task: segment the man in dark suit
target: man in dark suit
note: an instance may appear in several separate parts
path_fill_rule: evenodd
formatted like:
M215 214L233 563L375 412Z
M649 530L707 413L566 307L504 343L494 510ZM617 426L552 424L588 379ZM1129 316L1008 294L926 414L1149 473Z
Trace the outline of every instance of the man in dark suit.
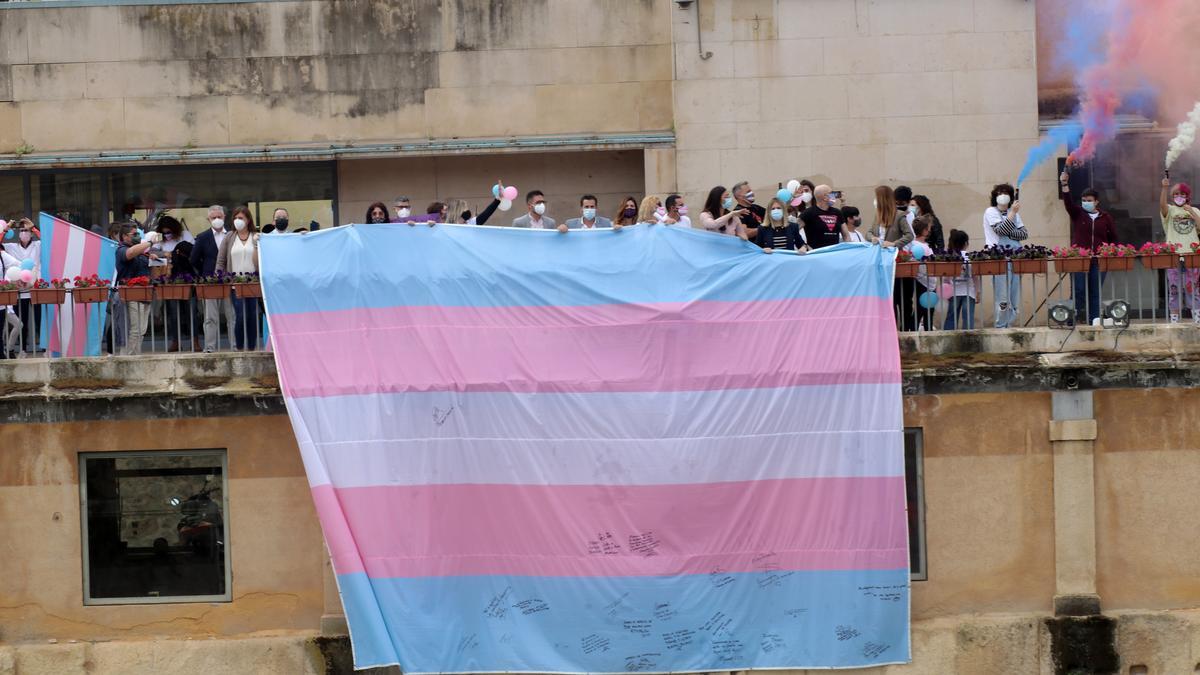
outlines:
M219 250L226 233L224 225L225 209L218 204L209 207L207 218L211 227L196 237L190 259L191 264L198 274L202 276L214 275ZM226 330L231 345L235 314L231 298L227 297L220 300L204 300L204 320L203 324L204 342L204 352L209 353L219 349L220 335L220 318L223 313L226 320Z

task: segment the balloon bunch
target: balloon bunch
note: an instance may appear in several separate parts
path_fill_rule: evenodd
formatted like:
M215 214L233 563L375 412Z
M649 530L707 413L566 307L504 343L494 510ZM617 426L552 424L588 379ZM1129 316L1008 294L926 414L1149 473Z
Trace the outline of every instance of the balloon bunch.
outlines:
M516 199L519 193L516 187L512 186L504 186L499 182L492 186L492 193L494 198L500 200L499 210L503 211L507 211L511 209L513 200Z

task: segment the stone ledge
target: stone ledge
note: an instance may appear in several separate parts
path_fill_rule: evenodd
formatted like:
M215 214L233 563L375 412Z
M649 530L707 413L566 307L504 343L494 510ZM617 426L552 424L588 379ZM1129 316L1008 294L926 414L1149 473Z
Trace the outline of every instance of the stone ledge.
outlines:
M1051 420L1049 426L1049 438L1050 442L1067 441L1094 441L1098 436L1096 419L1090 420Z

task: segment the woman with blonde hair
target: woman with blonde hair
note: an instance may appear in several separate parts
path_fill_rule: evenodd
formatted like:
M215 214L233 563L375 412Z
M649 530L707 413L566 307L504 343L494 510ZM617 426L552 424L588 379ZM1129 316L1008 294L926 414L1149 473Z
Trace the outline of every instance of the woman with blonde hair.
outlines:
M868 237L872 243L879 243L888 246L885 240L888 229L893 225L896 212L896 203L893 190L889 186L881 185L875 188L874 206L875 210L874 221Z
M638 211L637 220L638 224L647 224L652 225L660 222L656 213L661 204L660 200L657 196L651 195L647 195L642 201Z
M631 225L637 223L638 207L638 203L634 196L626 196L622 201L612 221L615 228L620 226Z

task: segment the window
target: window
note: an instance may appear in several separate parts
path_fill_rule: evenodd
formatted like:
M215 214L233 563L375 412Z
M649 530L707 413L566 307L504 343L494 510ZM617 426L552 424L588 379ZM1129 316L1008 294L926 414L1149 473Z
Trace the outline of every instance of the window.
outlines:
M906 490L911 580L927 580L925 528L925 513L923 467L923 428L907 428L904 432Z
M80 469L85 605L231 600L229 555L225 525L228 515L225 450L199 450L110 453L80 453Z

